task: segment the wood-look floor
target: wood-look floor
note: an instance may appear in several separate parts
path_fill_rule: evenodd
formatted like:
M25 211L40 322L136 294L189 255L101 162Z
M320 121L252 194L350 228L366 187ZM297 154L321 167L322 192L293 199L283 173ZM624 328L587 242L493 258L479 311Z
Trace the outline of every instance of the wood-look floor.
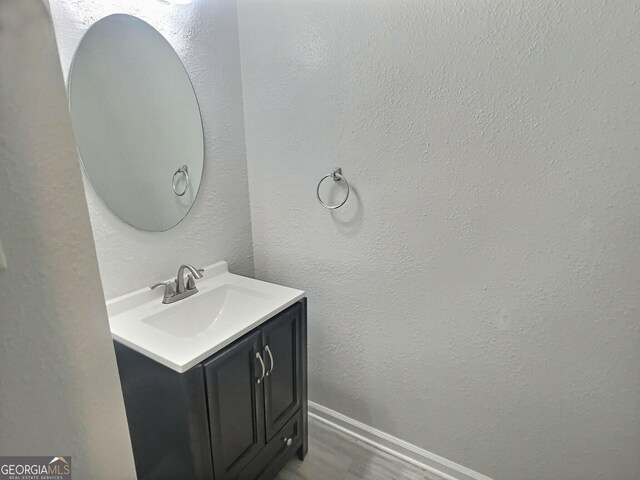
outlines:
M309 418L309 452L303 462L295 458L290 461L275 479L277 480L426 480L442 480L442 478L401 460L311 418Z

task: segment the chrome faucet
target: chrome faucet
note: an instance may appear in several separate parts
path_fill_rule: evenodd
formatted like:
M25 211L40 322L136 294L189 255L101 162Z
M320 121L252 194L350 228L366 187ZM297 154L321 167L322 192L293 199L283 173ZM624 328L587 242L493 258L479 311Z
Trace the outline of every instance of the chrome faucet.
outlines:
M184 264L179 267L176 280L167 282L162 282L154 284L149 288L154 289L161 286L165 287L163 299L162 303L167 304L173 303L180 300L188 297L198 292L195 282L196 279L200 279L203 277L204 269L197 269L189 264ZM186 268L191 272L188 276L187 281L185 286L184 271Z

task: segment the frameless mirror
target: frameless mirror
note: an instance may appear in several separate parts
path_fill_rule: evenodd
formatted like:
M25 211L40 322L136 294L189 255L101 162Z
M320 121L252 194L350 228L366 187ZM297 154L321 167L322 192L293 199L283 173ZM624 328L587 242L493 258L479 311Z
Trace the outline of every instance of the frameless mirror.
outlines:
M105 204L121 219L134 227L148 231L163 231L175 226L189 211L197 195L203 170L204 144L200 111L190 79L179 57L165 38L146 22L128 15L116 14L101 19L87 30L75 53L68 80L71 116L79 154L90 182Z

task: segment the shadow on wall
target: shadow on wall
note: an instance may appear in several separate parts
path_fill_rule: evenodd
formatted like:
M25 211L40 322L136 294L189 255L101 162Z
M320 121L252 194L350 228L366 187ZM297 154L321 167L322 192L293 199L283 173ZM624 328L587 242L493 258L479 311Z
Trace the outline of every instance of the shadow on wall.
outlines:
M361 232L364 224L364 207L357 189L353 184L350 184L350 189L348 198L345 204L341 207L330 211L339 232L346 236L354 236ZM341 182L326 182L332 184L327 189L326 193L321 190L321 197L330 205L336 205L343 201L347 192L346 186Z

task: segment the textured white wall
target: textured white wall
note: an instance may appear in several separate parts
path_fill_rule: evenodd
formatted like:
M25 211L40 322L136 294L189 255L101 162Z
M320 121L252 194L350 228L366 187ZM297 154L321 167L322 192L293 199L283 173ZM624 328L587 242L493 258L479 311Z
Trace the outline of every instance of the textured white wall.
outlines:
M51 5L65 79L75 51L84 32L97 20L113 13L127 13L141 18L162 33L181 58L191 78L201 108L205 140L205 166L199 194L191 211L180 224L166 232L143 232L126 225L103 204L89 183L85 180L86 190L105 296L111 298L174 275L179 265L186 262L202 267L220 260L227 260L232 271L249 276L253 273L251 228L244 142L242 95L235 0L195 1L191 4L171 6L157 0L112 0L101 2L90 0L54 0Z
M631 479L640 476L640 136L640 12L637 1L336 1L242 0L239 4L240 38L256 277L307 289L310 300L310 399L497 479ZM344 209L331 214L315 202L317 179L337 164L355 189Z
M0 5L0 226L8 268L0 272L0 455L71 455L74 479L135 479L134 464L91 230L60 65L51 20L40 0L1 0Z

